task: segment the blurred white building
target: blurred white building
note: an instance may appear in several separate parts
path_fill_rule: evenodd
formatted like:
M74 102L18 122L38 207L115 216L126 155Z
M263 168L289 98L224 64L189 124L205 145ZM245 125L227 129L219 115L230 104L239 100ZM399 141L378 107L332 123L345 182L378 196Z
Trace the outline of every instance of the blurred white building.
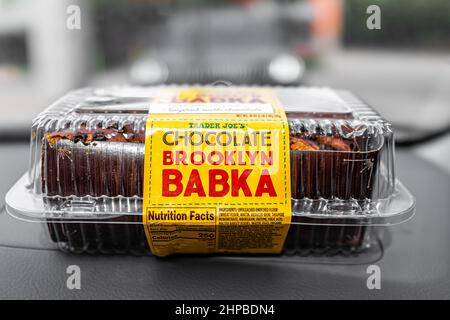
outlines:
M8 61L3 61L0 55L0 105L2 112L0 119L0 132L4 130L19 130L29 126L30 119L45 107L53 99L68 90L81 84L89 70L91 64L89 51L93 49L90 37L90 12L87 1L77 0L0 0L0 40L11 35L24 39L25 46L26 64L17 66ZM78 5L81 10L81 30L68 30L66 22L70 15L66 11L69 5ZM1 48L1 51L5 51L9 48Z

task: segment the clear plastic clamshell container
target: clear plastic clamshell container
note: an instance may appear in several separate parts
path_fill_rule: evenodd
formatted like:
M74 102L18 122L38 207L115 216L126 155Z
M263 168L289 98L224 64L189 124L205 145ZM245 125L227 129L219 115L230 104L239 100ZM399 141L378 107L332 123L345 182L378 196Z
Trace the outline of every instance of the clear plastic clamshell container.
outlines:
M31 150L29 170L10 190L6 198L8 212L19 219L43 222L48 230L51 240L64 250L76 253L121 253L150 254L142 220L142 203L146 122L149 104L163 87L114 87L104 89L86 88L71 92L57 101L35 119L31 131ZM319 88L272 88L286 112L290 131L292 222L284 247L284 254L306 256L355 256L374 249L378 245L385 226L403 222L413 215L415 203L413 197L395 176L394 165L394 136L390 124L375 111L350 92Z

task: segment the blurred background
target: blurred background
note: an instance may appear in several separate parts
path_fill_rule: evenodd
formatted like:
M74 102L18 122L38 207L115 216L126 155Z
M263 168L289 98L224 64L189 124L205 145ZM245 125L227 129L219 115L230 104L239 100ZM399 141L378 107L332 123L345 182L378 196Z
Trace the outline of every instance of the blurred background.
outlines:
M407 147L450 173L450 10L450 0L290 0L280 1L256 0L0 0L0 143L27 141L30 124L34 116L65 92L78 87L117 84L153 85L167 83L210 84L214 83L276 85L288 86L303 85L326 86L352 90L373 106L396 126L398 146ZM381 29L370 30L365 23L371 15L365 10L375 3L381 10ZM77 26L77 7L81 21Z

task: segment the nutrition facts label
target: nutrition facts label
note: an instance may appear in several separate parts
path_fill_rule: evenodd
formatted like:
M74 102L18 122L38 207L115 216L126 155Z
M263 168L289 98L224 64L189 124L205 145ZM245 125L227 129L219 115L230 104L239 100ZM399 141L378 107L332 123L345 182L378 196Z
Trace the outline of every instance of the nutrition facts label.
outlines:
M156 222L146 226L151 246L156 251L163 255L168 255L179 252L190 253L213 253L219 251L240 253L247 250L262 249L271 250L278 245L277 239L282 239L285 231L284 214L279 212L276 208L265 208L260 210L245 208L220 208L217 213L215 208L179 208L175 210L155 207L147 210L147 220Z
M179 252L188 253L211 253L215 252L216 244L216 212L215 208L204 208L182 207L175 209L156 207L154 208L149 208L147 212L147 221L151 221L155 223L146 224L146 231L152 250L160 255L164 256Z

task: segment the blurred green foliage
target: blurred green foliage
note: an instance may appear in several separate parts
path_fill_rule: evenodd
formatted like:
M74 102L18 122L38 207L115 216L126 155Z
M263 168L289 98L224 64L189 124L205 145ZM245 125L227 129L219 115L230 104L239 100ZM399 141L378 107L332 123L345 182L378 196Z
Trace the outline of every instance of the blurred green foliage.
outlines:
M345 3L344 43L348 45L356 45L404 47L419 47L450 48L450 0L346 0ZM366 26L366 21L370 14L365 13L369 5L378 5L381 10L381 30L369 30Z

